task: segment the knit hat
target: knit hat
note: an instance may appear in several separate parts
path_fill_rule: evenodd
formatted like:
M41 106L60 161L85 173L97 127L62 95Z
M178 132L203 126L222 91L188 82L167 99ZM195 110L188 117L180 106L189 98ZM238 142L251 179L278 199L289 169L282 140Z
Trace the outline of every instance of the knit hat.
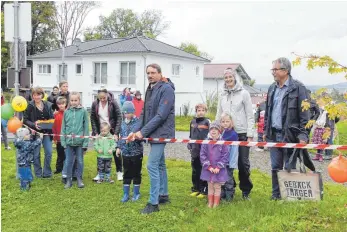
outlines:
M208 130L214 129L212 128L217 129L220 133L221 131L221 126L219 122L220 121L213 121L210 125L210 129Z
M135 112L135 108L133 103L130 101L125 101L122 107L122 112L125 113L133 113Z
M137 90L135 93L135 96L140 95L142 95L140 91Z

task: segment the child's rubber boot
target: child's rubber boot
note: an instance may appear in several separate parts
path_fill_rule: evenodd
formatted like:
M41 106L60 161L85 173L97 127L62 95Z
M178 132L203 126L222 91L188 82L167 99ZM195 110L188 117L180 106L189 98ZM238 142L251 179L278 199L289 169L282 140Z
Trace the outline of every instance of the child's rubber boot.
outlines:
M220 201L220 196L214 196L214 203L213 208L215 208L219 205Z
M84 188L85 186L82 180L82 178L78 177L77 178L77 184L78 188Z
M211 208L213 207L214 203L214 196L212 195L208 195L208 207Z
M124 203L126 202L130 199L129 198L130 185L123 185L123 192L124 194L122 200L120 201Z
M199 195L199 192L192 192L190 195L190 196L195 197Z
M66 178L66 183L64 187L64 189L68 189L72 187L72 179L70 178Z
M140 185L134 185L133 188L133 194L132 201L136 201L139 200L140 196Z
M207 196L205 195L201 193L200 192L197 196L198 199L203 199Z

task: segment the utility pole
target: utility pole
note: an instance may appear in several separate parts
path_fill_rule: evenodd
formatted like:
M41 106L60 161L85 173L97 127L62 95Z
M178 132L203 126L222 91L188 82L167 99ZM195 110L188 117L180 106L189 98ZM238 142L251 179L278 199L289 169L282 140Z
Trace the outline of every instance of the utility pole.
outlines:
M19 71L20 73L19 64L19 22L19 5L18 1L14 1L13 5L14 9L14 43L15 61L15 81L14 85L15 89L15 95L18 96L19 94Z
M64 67L65 69L64 65L65 67L65 44L64 40L60 40L62 47L62 61L61 76L62 78L60 79L65 80Z

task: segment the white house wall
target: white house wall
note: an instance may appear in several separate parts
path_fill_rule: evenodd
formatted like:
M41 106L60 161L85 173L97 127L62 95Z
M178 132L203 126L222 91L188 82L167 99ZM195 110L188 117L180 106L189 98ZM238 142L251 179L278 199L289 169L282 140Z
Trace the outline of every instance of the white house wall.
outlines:
M145 66L151 63L157 63L162 67L163 75L170 78L175 85L176 100L175 109L178 115L183 105L189 102L193 110L195 104L202 102L203 90L203 71L204 65L202 62L186 59L182 59L163 55L145 54L113 54L111 55L102 55L84 56L79 59L66 58L65 61L68 67L67 81L69 82L69 91L77 91L82 93L82 103L84 107L91 107L92 101L98 90L102 87L106 88L115 95L116 99L125 87L130 87L137 90L140 90L144 98L144 92L148 85L147 76L145 72ZM58 65L62 63L60 59L46 59L44 60L38 59L33 61L33 85L42 87L46 90L51 90L53 86L58 84ZM120 62L136 62L136 85L120 84ZM106 85L93 84L94 62L107 62L107 73L108 77ZM51 74L38 74L38 64L51 64ZM172 76L172 64L181 64L180 76ZM76 64L82 64L82 75L75 75ZM195 67L199 66L199 75L196 75Z

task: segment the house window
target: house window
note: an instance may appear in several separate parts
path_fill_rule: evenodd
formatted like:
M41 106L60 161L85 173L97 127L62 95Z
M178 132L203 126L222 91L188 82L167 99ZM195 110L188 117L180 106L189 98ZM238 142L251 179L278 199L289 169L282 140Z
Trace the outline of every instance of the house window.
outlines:
M62 68L63 66L61 65L58 66L58 70L59 82L60 82L64 80L67 80L68 67L69 66L65 65L64 66L64 72L62 72ZM65 73L64 74L64 75L61 74Z
M121 67L120 73L121 71L120 78L120 84L136 84L136 62L122 62L120 63Z
M94 84L107 84L107 63L105 62L98 62L94 63Z
M172 75L175 76L179 76L180 75L180 71L181 67L179 64L173 64L172 67Z
M82 64L76 64L76 74L82 74Z
M98 98L98 94L93 94L92 96L92 100L93 102L97 100Z
M199 76L200 71L199 66L196 66L195 70L196 74L196 76Z
M41 74L50 74L51 72L51 65L45 64L43 65L38 65L38 73Z

